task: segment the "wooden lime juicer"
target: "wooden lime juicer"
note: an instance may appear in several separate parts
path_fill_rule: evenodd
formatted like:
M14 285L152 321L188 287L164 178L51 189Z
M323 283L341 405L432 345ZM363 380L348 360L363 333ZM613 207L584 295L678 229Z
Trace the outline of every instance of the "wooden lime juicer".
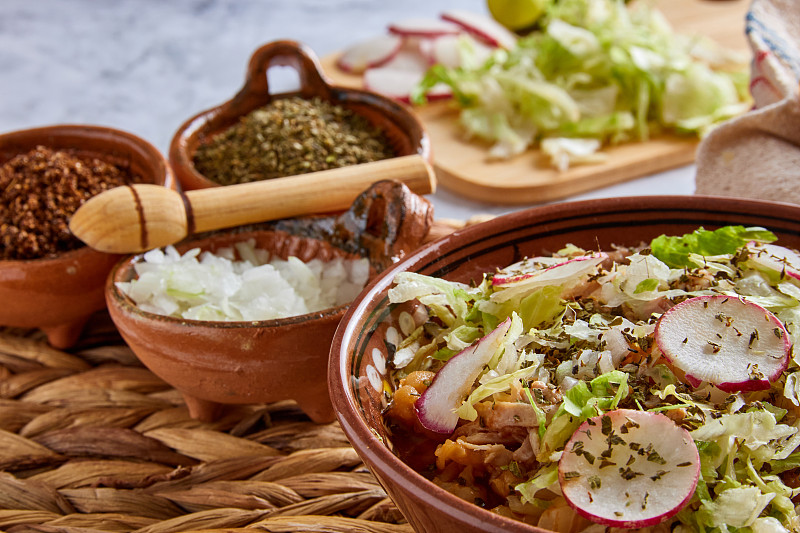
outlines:
M123 254L141 252L175 243L192 234L297 216L341 211L347 209L358 195L377 181L392 180L402 182L418 195L435 192L435 176L430 164L420 155L415 154L306 174L241 184L193 190L181 193L163 186L143 184L119 187L104 192L90 199L75 212L68 224L72 233L89 246L101 252Z

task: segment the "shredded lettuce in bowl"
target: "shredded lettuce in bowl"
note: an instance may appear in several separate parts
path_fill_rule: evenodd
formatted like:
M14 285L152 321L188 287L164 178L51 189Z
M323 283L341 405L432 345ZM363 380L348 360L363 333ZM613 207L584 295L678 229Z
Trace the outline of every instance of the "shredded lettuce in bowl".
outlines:
M710 40L674 33L662 14L641 0L628 6L621 0L560 0L549 5L538 30L520 39L513 50L498 49L486 59L476 57L474 48L463 42L461 67L448 68L438 64L431 68L412 96L414 103L423 103L429 90L442 83L451 88L460 111L460 121L467 134L490 142L489 158L510 158L533 146L540 146L562 171L572 164L603 161L597 153L602 146L630 141L644 141L664 131L701 137L716 124L747 111L749 106L747 58L723 49Z
M658 531L717 533L800 532L800 518L794 500L800 496L800 357L795 352L787 370L767 390L726 393L707 383L695 386L685 383L663 356L653 339L656 319L671 306L692 296L722 294L756 302L776 315L786 326L795 345L800 337L800 279L770 270L751 258L760 244L776 241L774 234L763 228L730 226L711 231L701 228L682 236L661 236L635 249L618 249L594 276L571 285L536 287L499 304L491 296L504 288L493 285L490 272L477 287L407 272L398 274L388 297L393 304L420 301L427 311L427 320L400 344L409 353L401 358L399 349L390 361L395 385L415 372L436 372L457 352L489 332L508 317L512 320L501 347L484 368L456 412L461 420L455 432L436 450L436 467L426 473L431 480L461 495L479 476L477 466L456 487L447 480L464 456L456 453L460 441L467 454L477 446L505 445L510 453L493 450L487 469L511 484L511 491L495 511L547 528L547 513L565 508L560 498L557 464L567 442L585 420L618 408L663 412L691 434L700 454L701 473L697 488L686 506ZM499 433L490 418L506 411L516 413ZM588 252L570 245L554 255L558 260L582 255ZM599 525L568 530L591 533L607 531ZM525 423L527 405L536 415ZM521 439L511 445L508 440L513 433ZM392 428L392 408L386 414Z

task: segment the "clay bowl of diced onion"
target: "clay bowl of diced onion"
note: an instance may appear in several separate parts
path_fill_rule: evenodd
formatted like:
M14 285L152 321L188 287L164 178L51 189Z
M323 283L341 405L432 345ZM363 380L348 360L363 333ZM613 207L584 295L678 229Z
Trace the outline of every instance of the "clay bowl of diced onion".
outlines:
M185 190L189 190L290 176L407 155L420 155L426 159L431 158L429 138L420 121L406 106L377 93L331 85L316 56L310 48L296 41L282 40L267 43L252 53L247 69L245 83L236 95L219 106L203 111L185 121L174 134L170 145L169 158L178 181ZM270 92L269 69L286 65L296 70L300 88L287 92Z
M136 182L175 187L167 160L150 143L130 133L106 127L83 125L57 125L0 134L0 188L4 191L0 215L2 224L0 274L0 325L21 328L39 328L44 331L50 344L59 348L68 348L76 343L84 325L91 315L105 307L104 290L105 279L114 264L122 256L100 253L86 246L71 234L68 228L69 217L87 199L109 188Z
M374 275L420 245L432 222L432 205L399 182L383 181L363 192L346 213L289 219L193 236L175 245L127 257L115 266L107 280L106 295L110 316L127 344L147 367L182 393L191 416L209 422L224 413L227 404L256 404L292 399L314 422L330 422L334 417L327 386L328 354L335 329L351 301Z
M792 531L795 505L774 500L774 494L796 495L800 471L788 458L798 453L798 364L793 357L800 286L800 206L742 199L693 196L615 198L567 203L524 210L459 230L413 253L377 277L349 308L333 340L328 382L337 416L350 442L416 531L474 533L489 531L570 533L638 529L655 532L724 526L769 531Z

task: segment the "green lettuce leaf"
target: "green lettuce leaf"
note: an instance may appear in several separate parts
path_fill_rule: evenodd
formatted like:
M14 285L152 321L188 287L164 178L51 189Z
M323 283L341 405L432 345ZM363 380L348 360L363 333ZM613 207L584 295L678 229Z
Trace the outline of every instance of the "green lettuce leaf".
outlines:
M773 242L778 238L771 232L761 227L726 226L712 231L706 230L702 227L690 233L679 236L670 236L662 235L652 240L650 244L650 248L654 256L672 268L693 267L697 266L689 260L690 254L698 254L704 256L712 256L735 253L737 249L751 241L764 242Z
M575 385L565 392L563 400L546 431L542 443L542 448L539 455L540 460L545 460L555 451L562 448L582 422L601 413L616 409L620 401L629 394L628 374L622 371L615 370L601 375L588 382L578 381Z
M536 501L535 495L538 490L548 487L558 482L558 472L557 463L543 467L529 480L515 486L515 490L519 492L524 500L533 503Z

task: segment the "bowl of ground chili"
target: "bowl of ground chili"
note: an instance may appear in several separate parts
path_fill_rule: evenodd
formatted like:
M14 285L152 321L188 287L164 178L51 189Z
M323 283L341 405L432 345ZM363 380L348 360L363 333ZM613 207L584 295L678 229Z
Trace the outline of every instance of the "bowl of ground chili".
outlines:
M23 328L40 328L45 332L51 345L60 348L70 347L78 340L83 326L90 316L105 307L104 280L120 256L101 253L86 246L69 232L68 219L87 199L108 189L133 183L150 183L175 188L175 183L167 161L159 151L145 140L126 132L101 126L75 125L57 125L0 134L0 303L0 325Z
M308 47L293 41L275 41L260 47L251 56L244 86L231 100L196 115L185 122L174 135L170 147L169 158L178 181L187 190L271 179L358 164L399 156L417 154L430 158L429 139L417 117L403 105L372 92L331 86L322 71L318 59ZM296 92L270 94L267 75L268 68L278 65L295 67L299 75L300 87Z

